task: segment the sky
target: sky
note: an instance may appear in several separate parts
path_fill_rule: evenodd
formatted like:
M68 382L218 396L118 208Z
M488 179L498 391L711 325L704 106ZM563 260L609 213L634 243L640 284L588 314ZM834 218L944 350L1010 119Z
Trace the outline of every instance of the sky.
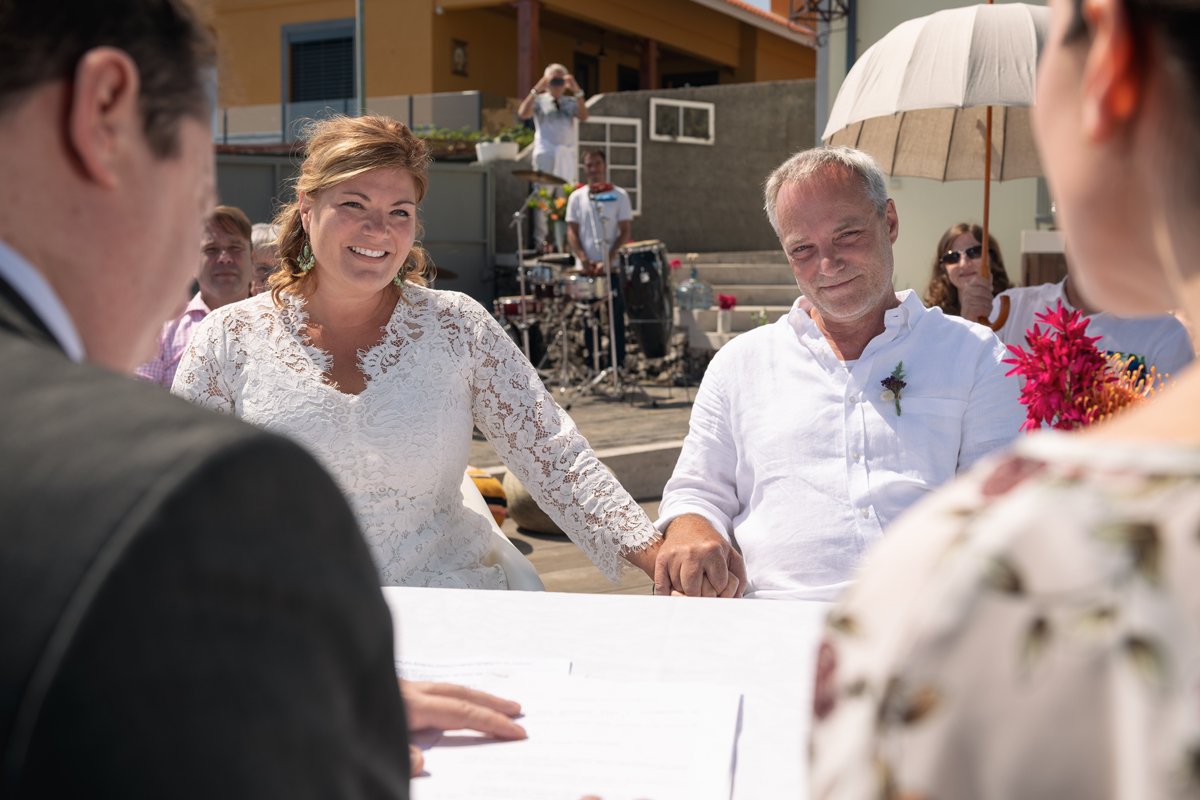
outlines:
M770 9L770 0L744 0L742 1L757 7L761 9L769 11Z

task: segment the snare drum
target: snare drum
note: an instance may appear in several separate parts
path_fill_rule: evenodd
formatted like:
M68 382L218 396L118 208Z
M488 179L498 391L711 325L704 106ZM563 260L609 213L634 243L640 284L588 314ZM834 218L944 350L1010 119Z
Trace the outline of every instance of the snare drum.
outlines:
M558 293L558 287L561 280L560 267L556 264L539 262L533 266L526 268L526 275L527 291L531 292L534 297L541 299L554 298Z
M495 315L502 321L510 319L519 319L521 315L521 304L522 296L503 296L495 299L493 306ZM542 306L542 300L532 295L524 295L526 316L532 316L540 313Z
M601 300L607 297L608 286L603 276L588 276L578 274L568 276L561 282L562 296L577 301L586 301Z

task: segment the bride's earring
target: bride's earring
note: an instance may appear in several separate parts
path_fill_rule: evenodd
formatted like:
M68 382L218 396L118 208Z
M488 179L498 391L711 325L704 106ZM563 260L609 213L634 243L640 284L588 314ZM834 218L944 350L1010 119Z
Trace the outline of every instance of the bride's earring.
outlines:
M297 265L301 273L307 274L312 269L315 264L315 258L312 253L309 243L306 240L301 253Z
M402 287L404 282L404 277L405 273L402 268L396 275L393 279L392 284L398 287Z

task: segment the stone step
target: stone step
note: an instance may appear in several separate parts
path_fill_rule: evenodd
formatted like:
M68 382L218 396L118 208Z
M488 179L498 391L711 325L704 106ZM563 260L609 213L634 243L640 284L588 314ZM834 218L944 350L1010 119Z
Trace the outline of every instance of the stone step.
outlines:
M730 332L737 333L744 332L758 326L765 313L766 324L775 322L778 318L788 313L790 306L743 306L739 304L731 313L730 322ZM718 327L718 309L694 310L692 318L701 331L716 332Z
M768 285L772 284L795 285L795 280L789 266L785 264L770 264L747 262L697 265L698 276L702 281L715 285L719 284L724 285ZM685 279L689 275L684 273Z
M720 294L733 295L736 299L737 307L748 306L790 306L801 293L793 281L789 285L773 284L756 285L736 284L713 284L714 298Z
M696 253L694 261L697 265L706 264L737 263L747 263L766 264L770 263L787 264L786 258L781 250L760 251L718 252ZM680 258L684 268L688 268L693 259L688 258L690 254L681 252L671 252L671 258Z

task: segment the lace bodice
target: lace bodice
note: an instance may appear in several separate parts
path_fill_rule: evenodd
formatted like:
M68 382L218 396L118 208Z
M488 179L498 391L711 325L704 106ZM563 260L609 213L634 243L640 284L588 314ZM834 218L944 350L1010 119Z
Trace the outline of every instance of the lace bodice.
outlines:
M481 563L489 550L491 531L485 520L464 510L459 489L468 458L473 425L480 429L537 502L610 579L617 578L624 563L619 556L651 544L657 535L645 514L598 459L569 416L554 401L523 354L484 308L461 293L406 286L378 344L359 354L359 365L368 385L359 395L346 394L326 381L330 358L306 339L303 300L286 294L281 308L266 294L216 310L197 330L179 368L172 390L199 405L238 416L301 442L333 473L357 514L384 585L504 588L501 568Z

